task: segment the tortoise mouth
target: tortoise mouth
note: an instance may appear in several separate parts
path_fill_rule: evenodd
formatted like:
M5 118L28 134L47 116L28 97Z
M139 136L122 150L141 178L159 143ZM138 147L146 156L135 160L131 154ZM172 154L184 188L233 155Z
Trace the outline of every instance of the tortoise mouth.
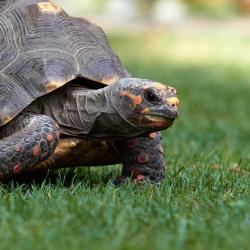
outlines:
M173 121L177 118L168 117L160 115L150 114L144 114L144 116L147 120L155 122L164 122L166 121L171 122L175 122Z
M177 116L168 116L160 114L153 114L155 113L149 114L143 114L141 113L140 125L141 127L150 128L155 128L160 130L170 128L168 127L172 126Z

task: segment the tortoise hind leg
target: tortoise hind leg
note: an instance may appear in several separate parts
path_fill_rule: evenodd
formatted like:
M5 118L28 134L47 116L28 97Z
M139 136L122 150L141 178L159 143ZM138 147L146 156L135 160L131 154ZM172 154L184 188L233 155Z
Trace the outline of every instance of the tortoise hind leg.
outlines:
M59 137L60 132L59 127L55 121L49 117L44 115L26 114L24 115L20 115L4 128L1 131L0 136L4 139L0 139L0 179L2 180L11 178L20 173L28 171L37 163L46 159L51 155L55 148L57 144Z
M164 155L163 148L161 144L160 133L158 132L156 133L152 133L147 136L143 137L137 137L127 140L126 140L121 143L117 143L117 147L120 153L121 160L123 164L122 176L115 181L115 184L120 184L124 181L126 177L132 177L138 181L142 181L146 178L150 179L153 182L160 182L164 177L165 166L164 159Z

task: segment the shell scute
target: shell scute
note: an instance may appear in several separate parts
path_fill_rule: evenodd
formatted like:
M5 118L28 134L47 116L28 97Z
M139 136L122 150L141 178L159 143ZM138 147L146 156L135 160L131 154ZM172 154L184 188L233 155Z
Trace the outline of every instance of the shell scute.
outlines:
M62 86L72 80L78 77L99 82L106 85L112 84L123 77L128 77L129 75L122 65L119 59L114 53L110 47L105 34L98 26L83 19L70 17L63 11L61 7L48 0L3 0L0 4L0 101L1 108L0 115L0 126L4 125L16 116L32 102L38 98Z

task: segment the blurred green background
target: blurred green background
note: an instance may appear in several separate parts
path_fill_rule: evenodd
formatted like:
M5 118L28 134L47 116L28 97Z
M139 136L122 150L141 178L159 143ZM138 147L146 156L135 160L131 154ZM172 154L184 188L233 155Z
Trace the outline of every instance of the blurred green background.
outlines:
M154 19L159 13L159 8L165 13L171 9L171 12L179 12L184 9L193 15L203 16L218 17L226 17L228 18L233 16L248 15L250 12L250 0L75 0L71 2L66 0L58 0L57 2L61 4L71 14L75 14L79 15L84 9L85 15L90 13L104 16L111 13L111 10L122 11L124 16L130 17L132 16L136 18L141 17L139 18Z
M67 183L64 176L57 181L55 185L48 180L41 185L36 184L21 186L10 185L0 187L0 249L100 249L104 250L119 249L123 250L146 249L198 249L250 249L250 180L249 176L250 164L250 35L250 0L156 0L152 1L142 0L57 0L69 14L90 18L103 28L107 34L113 49L119 56L125 66L133 75L143 78L147 78L170 84L177 88L181 102L181 115L172 128L163 133L163 142L166 153L167 175L163 183L158 186L146 185L142 187L130 183L120 188L113 187L111 180L119 176L121 167L112 167L84 169L78 168L75 177Z

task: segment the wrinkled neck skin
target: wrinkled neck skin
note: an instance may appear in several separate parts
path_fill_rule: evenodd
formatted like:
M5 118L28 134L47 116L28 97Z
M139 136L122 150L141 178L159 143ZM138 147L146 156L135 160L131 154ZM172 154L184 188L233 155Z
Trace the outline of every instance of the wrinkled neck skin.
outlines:
M118 139L126 137L133 137L147 132L131 124L123 115L123 109L118 92L117 86L115 84L101 89L95 90L84 89L83 87L75 87L69 86L57 92L45 97L42 101L42 107L43 113L55 119L61 128L64 135L82 137L86 136L100 139L107 138Z

